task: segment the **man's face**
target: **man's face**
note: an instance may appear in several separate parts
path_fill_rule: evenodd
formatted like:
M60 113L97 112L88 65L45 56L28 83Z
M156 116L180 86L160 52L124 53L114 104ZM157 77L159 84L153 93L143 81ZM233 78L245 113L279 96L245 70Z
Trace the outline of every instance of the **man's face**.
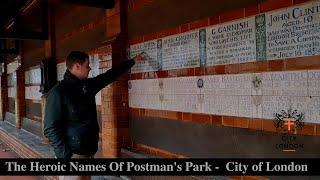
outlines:
M78 63L74 64L73 68L73 72L72 73L80 79L87 79L90 71L91 69L89 65L90 65L90 63L88 59L87 58L83 64Z

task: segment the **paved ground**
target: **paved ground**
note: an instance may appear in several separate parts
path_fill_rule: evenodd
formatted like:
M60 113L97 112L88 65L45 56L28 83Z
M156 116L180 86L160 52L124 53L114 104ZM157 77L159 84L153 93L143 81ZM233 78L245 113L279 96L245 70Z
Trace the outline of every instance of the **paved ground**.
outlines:
M18 158L19 156L14 152L5 144L0 140L0 158ZM39 180L39 177L33 176L0 176L0 180Z

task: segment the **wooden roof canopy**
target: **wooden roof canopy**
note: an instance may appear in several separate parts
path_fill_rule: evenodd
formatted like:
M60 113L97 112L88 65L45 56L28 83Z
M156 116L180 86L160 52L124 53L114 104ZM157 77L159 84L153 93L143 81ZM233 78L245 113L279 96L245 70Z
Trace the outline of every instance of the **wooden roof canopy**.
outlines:
M18 54L19 44L19 40L48 40L48 7L50 3L68 3L77 5L108 9L113 8L115 4L115 0L1 0L0 3L0 54L3 55L14 54ZM8 41L14 42L14 46L7 48Z

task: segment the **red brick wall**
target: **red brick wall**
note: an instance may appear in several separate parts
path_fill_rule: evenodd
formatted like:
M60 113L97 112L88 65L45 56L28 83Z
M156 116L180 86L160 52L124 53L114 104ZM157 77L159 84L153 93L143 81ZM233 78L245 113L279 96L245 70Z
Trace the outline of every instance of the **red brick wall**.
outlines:
M161 31L165 29L171 29L177 26L191 22L197 21L205 18L214 16L222 14L230 11L230 16L232 11L236 11L242 8L253 6L265 0L249 0L235 1L231 0L219 1L204 0L200 1L181 1L159 0L139 0L132 2L130 1L128 5L129 15L128 14L129 37L134 37Z

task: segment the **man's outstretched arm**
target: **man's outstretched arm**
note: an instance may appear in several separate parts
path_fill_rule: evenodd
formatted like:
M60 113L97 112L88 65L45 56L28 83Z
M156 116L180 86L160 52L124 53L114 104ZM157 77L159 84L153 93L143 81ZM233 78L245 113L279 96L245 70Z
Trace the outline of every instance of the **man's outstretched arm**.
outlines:
M134 57L134 58L123 62L118 66L112 68L106 72L95 77L89 79L90 86L93 94L95 94L97 93L103 88L114 81L118 77L129 70L133 65L137 63L138 65L145 57L145 53L143 52Z

